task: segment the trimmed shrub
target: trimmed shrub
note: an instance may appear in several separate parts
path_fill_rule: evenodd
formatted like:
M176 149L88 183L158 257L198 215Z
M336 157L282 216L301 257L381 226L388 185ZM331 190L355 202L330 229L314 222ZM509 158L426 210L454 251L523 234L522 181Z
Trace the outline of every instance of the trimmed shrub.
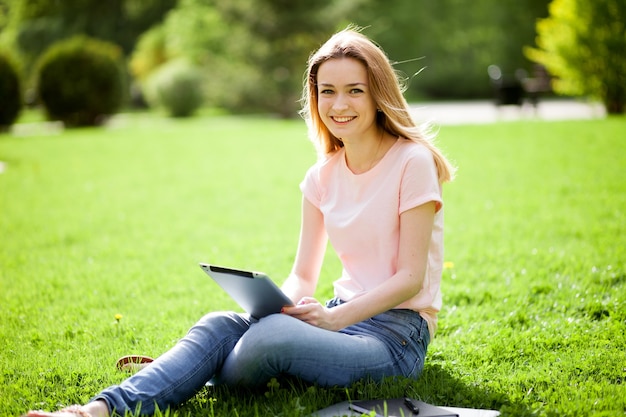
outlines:
M0 101L0 131L5 131L13 124L19 115L22 107L21 85L21 81L18 69L16 64L12 57L8 54L0 51L0 97L2 98Z
M197 109L203 104L202 81L202 76L199 69L198 69L185 60L180 59L168 62L152 73L148 79L145 86L145 94L151 106L165 108L169 115L173 117L187 117L192 116Z
M124 77L121 48L111 43L83 36L78 36L54 44L42 56L38 66L37 87L38 96L44 106L50 120L61 120L68 126L84 126L101 124L105 116L113 114L121 107L124 95Z

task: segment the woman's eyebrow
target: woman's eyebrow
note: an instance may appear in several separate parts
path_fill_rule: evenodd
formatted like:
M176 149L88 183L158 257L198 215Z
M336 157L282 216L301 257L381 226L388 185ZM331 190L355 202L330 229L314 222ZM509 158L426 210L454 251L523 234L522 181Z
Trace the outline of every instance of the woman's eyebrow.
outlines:
M367 86L367 84L362 82L354 82L356 83L351 83L344 85L347 87L366 86ZM318 83L319 86L328 87L333 87L335 86L331 83L325 83L321 82L323 83Z

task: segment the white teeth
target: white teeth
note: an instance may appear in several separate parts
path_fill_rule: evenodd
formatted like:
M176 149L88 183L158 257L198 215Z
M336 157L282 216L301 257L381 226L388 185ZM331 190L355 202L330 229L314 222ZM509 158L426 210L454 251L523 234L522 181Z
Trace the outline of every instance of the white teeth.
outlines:
M353 119L353 117L333 117L333 119L337 122L342 123L347 122Z

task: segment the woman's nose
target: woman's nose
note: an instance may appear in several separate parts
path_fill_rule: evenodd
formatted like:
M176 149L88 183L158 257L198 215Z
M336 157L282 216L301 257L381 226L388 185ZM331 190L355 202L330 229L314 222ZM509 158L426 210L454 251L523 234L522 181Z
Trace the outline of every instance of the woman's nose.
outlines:
M346 97L342 94L337 94L334 101L332 106L334 110L342 110L347 108L348 107Z

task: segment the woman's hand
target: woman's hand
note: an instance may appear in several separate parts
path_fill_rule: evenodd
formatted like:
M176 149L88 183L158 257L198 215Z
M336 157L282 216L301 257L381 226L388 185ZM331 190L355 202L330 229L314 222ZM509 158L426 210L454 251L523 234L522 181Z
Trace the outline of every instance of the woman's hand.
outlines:
M310 297L304 297L294 306L283 308L282 313L291 316L311 325L328 330L338 330L334 325L333 315L331 309L327 308L314 298Z

